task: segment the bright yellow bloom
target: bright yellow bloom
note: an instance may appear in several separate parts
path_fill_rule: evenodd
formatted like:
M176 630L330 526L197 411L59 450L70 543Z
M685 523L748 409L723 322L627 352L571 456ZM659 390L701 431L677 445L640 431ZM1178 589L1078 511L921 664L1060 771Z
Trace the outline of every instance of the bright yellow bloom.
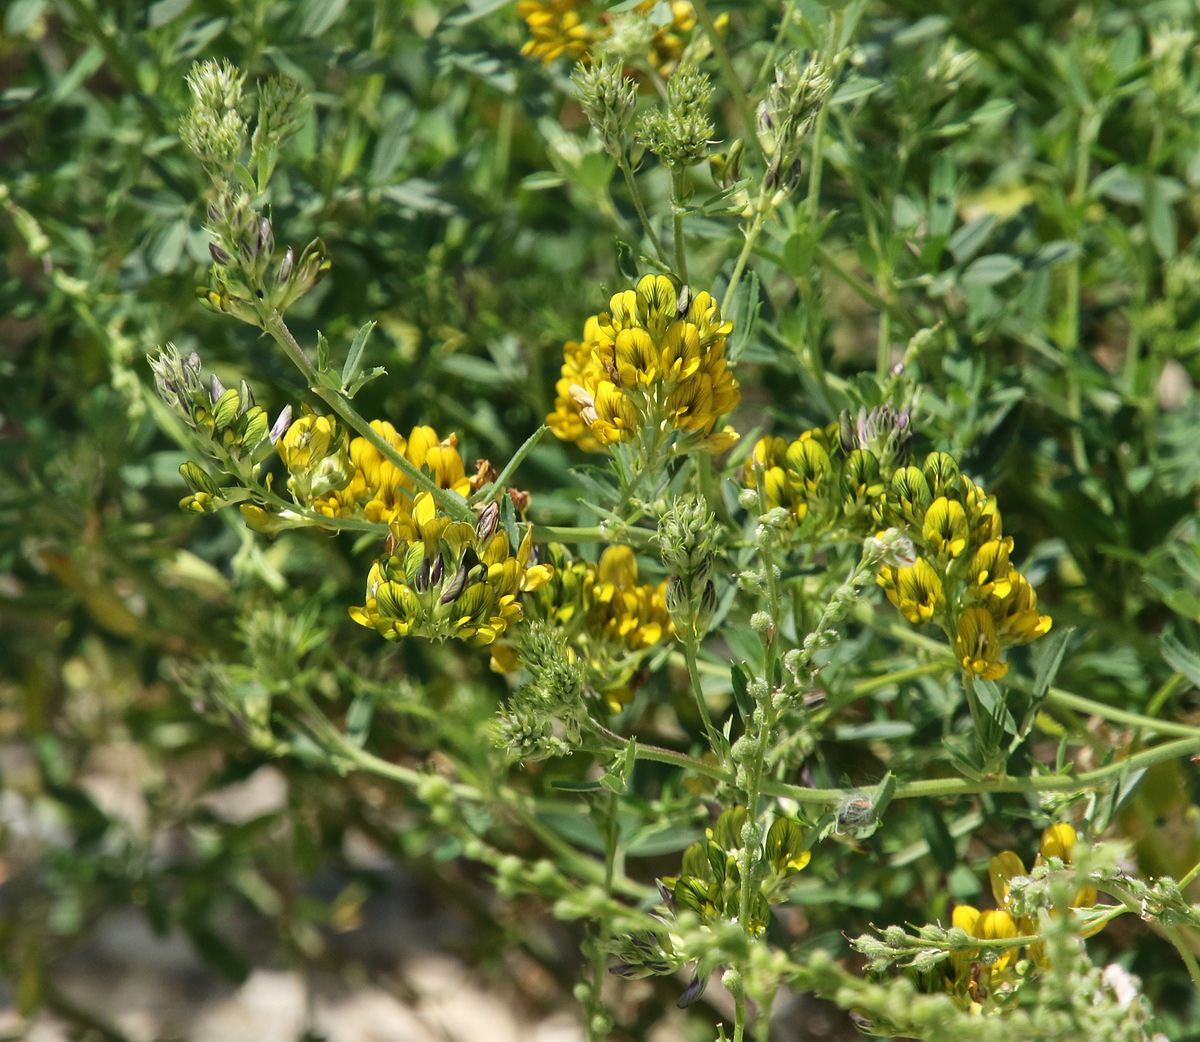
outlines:
M590 425L582 420L580 406L572 393L572 388L580 388L590 396L605 376L593 350L598 336L598 315L586 319L583 336L579 342L569 341L564 346L564 360L556 387L555 409L545 420L553 433L562 440L575 442L583 451L602 452L604 447L591 433Z
M588 320L582 342L566 344L554 411L546 420L556 435L589 448L630 441L649 431L675 430L694 438L690 445L714 452L727 448L737 437L730 429L713 435L716 420L736 406L740 397L737 384L724 358L724 343L733 323L722 319L716 302L707 292L693 294L672 277L647 274L634 288L613 295L609 312Z
M573 60L586 59L594 32L582 22L578 9L580 5L578 0L519 0L517 10L528 26L532 37L522 46L521 55L540 57L546 65L563 56Z
M1009 554L1014 546L1011 536L1004 539L992 539L982 544L971 559L968 572L968 578L973 588L975 595L981 598L989 597L1004 598L1011 592L1012 586L1010 576L1013 572L1009 563Z
M334 417L319 416L309 413L296 420L278 440L275 447L289 473L288 487L298 501L306 502L347 485L352 480L353 468L347 449L345 432Z
M354 469L352 478L348 484L317 499L312 505L315 510L330 517L362 517L375 522L390 522L411 512L415 489L411 480L362 436L350 441L349 457ZM430 426L415 426L406 440L389 422L376 420L370 423L377 434L416 467L427 471L439 487L465 495L470 491L470 483L453 434L442 441Z
M976 606L964 608L957 624L955 650L960 663L968 674L986 680L999 679L1007 673L1008 664L1000 660L1001 648L994 621L986 609Z
M881 568L876 581L885 591L888 598L912 624L917 625L941 614L945 607L945 597L942 580L935 569L924 558L918 558L912 566L895 568L886 565Z
M411 514L402 514L391 523L391 552L375 561L368 578L365 606L350 608L351 618L393 640L409 634L439 639L455 637L487 645L524 617L519 594L535 591L553 576L553 567L532 563L531 532L527 532L514 554L507 533L498 523L499 509L494 505L483 513L475 525L452 520L438 513L432 496L425 491L417 496Z
M1002 596L999 591L987 597L985 604L994 621L998 634L1007 646L1027 643L1048 632L1052 624L1052 618L1038 613L1036 594L1028 580L1013 568L1008 575L1007 591Z
M571 561L565 549L555 543L546 548L546 556L554 571L553 578L524 603L528 617L545 619L561 631L564 642L586 667L588 685L600 694L614 709L633 698L629 685L645 653L675 633L666 605L666 582L655 585L639 583L637 560L630 547L610 546L601 555L599 562ZM519 661L510 648L497 648L493 654L492 668L503 673L519 668Z
M896 520L901 526L908 525L919 526L923 524L928 509L933 499L927 480L921 470L911 465L897 470L891 478L888 500L896 515Z
M969 529L965 511L960 503L942 496L933 500L925 514L922 533L926 545L930 552L939 556L957 557L966 550L969 538Z

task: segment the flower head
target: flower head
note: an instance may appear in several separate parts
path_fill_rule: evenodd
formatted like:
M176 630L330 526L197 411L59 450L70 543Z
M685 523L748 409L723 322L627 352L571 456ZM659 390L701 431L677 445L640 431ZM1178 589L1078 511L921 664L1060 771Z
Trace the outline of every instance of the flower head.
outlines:
M531 36L522 47L521 55L539 57L546 65L561 57L577 60L586 59L593 39L594 31L583 22L579 12L580 0L519 0L517 10L528 26Z
M350 609L351 617L360 624L374 629L389 640L411 634L439 639L455 637L487 645L524 617L518 595L538 589L552 577L554 568L532 562L531 532L527 532L514 552L505 529L498 524L499 511L495 504L485 510L475 525L450 519L438 513L431 495L424 491L416 497L411 514L403 514L391 523L390 551L374 563L368 578L365 605Z
M609 311L587 321L583 341L567 343L554 411L546 420L557 435L589 449L673 431L699 448L728 447L730 440L723 432L712 434L717 419L733 408L741 397L724 356L724 343L733 323L722 319L716 302L706 291L694 294L672 277L647 275L633 288L612 296Z

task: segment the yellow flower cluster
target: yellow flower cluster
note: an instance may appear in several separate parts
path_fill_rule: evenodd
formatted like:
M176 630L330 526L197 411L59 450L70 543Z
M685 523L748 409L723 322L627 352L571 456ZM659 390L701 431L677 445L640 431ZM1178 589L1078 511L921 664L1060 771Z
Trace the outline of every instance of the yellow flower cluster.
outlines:
M988 680L1004 677L1009 665L1000 658L1004 648L1029 642L1049 631L1052 619L1038 612L1036 594L1028 580L1009 563L1014 541L1002 534L1002 519L994 498L960 472L953 458L944 453L930 453L921 468L906 466L893 473L884 502L887 523L905 528L924 554L910 566L884 566L876 579L889 598L913 625L933 619L953 634L956 657L966 674Z
M548 64L563 56L576 60L587 59L595 32L584 24L579 13L580 0L520 0L517 5L518 14L525 20L532 37L522 46L522 55L538 57Z
M666 603L666 583L639 584L637 560L629 546L611 546L602 553L598 562L572 561L564 547L551 543L546 549L546 560L554 576L524 603L528 617L546 619L559 630L572 655L585 663L588 686L602 695L614 710L632 699L630 683L645 653L674 634ZM520 663L513 647L499 646L493 649L492 668L505 673L517 669Z
M583 341L566 344L554 411L546 419L556 436L591 450L645 436L656 440L661 433L680 432L692 446L712 452L722 452L738 440L731 427L714 434L715 421L735 407L740 399L737 383L727 365L723 348L733 323L722 319L717 303L707 292L693 293L671 276L646 274L633 289L614 294L609 311L587 320Z
M913 625L931 621L943 626L952 637L961 667L970 675L988 680L1002 677L1009 666L1000 659L1005 647L1027 643L1049 631L1052 619L1038 612L1036 595L1029 581L1009 563L1013 540L1004 536L996 499L960 472L954 459L945 453L930 453L921 466L887 467L870 448L849 448L836 425L807 431L790 444L778 436L760 439L745 465L744 480L749 488L761 481L767 507L785 509L793 522L816 534L836 524L860 535L883 528L898 527L910 537L919 555L910 565L885 565L876 579L890 600Z
M349 457L354 469L349 482L314 501L313 509L329 517L361 517L374 522L389 522L411 513L414 491L413 482L362 436L349 442ZM466 496L470 489L470 483L453 434L441 441L431 426L415 426L406 440L389 422L376 420L370 425L384 440L416 467L427 470L438 486Z
M990 940L1035 936L1038 926L1030 916L1015 917L1008 909L1010 902L1010 882L1014 877L1027 875L1023 862L1015 852L1005 850L993 857L989 863L989 877L997 909L981 911L968 905L955 906L952 915L952 925L965 931L969 937ZM971 1002L981 1002L990 986L1002 980L1005 972L1019 957L1019 946L1004 951L995 961L985 965L970 953L957 955L952 959L950 985L952 990L963 990ZM1069 865L1077 837L1074 828L1067 824L1057 824L1044 830L1035 866L1053 857ZM1096 905L1097 893L1093 887L1084 887L1079 890L1071 901L1071 908L1088 908ZM1033 942L1029 945L1031 957L1038 966L1044 967L1047 961L1041 942ZM1083 936L1093 936L1103 925L1084 929Z
M499 506L494 503L484 510L475 525L450 519L438 513L431 495L424 491L416 496L411 513L401 513L390 524L389 552L375 562L368 576L365 606L350 608L352 619L392 640L411 634L439 639L456 637L487 646L525 615L518 596L538 589L553 577L552 566L532 563L531 531L527 531L515 553L505 530L499 524Z
M540 58L547 65L562 57L575 61L589 61L595 44L609 34L609 23L594 11L594 5L583 0L519 0L517 10L529 29L530 37L522 47L521 55ZM688 0L671 0L669 6L671 21L655 30L650 41L649 62L664 77L673 71L683 53L687 35L695 27L697 19L693 6ZM649 15L663 0L643 0L632 9L632 15ZM727 16L722 16L721 23L727 22Z

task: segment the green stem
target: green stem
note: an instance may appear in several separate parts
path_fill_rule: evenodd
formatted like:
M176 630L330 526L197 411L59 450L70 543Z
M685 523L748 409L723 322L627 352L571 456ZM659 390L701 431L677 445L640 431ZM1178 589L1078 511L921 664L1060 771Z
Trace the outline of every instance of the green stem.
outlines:
M1161 719L1117 708L1052 686L1046 694L1046 704L1060 708L1095 716L1111 721L1141 728L1152 734L1200 739L1200 727ZM944 662L948 668L958 668L953 653L941 642L917 632L907 625L894 620L877 620L873 624L877 630L911 645L928 651ZM1028 679L1010 675L1011 685L1025 692L1032 690L1032 682Z
M686 252L686 243L683 229L684 223L684 210L683 203L684 187L683 180L686 175L685 169L681 167L671 167L672 198L673 241L675 264L675 274L685 283L689 282Z
M702 688L697 661L698 639L690 626L682 637L691 688L710 748L723 761L727 761L727 746L715 728Z
M264 308L260 316L264 331L270 335L302 373L311 391L319 397L344 421L412 481L418 489L429 492L437 504L454 519L474 522L475 514L460 496L441 488L423 471L414 465L376 432L341 393L323 385L321 376L297 342L278 311L266 312Z
M534 539L541 542L554 541L572 544L602 544L623 543L639 549L645 549L654 545L655 534L647 529L627 527L623 528L615 528L604 525L587 527L571 527L534 524L533 529Z
M773 212L766 200L765 189L760 192L760 200L752 224L746 233L742 248L738 256L721 304L721 315L729 315L737 288L743 276L747 263L768 216Z
M897 302L889 300L873 289L864 281L841 266L825 247L816 245L814 256L821 267L841 281L851 289L864 301L874 307L882 313L886 313L899 324L907 335L912 335L922 326L918 319Z
M1066 355L1067 415L1072 422L1071 441L1073 459L1077 470L1086 474L1089 468L1082 428L1082 406L1081 389L1078 377L1079 369L1075 355L1080 347L1081 275L1082 258L1077 254L1069 261L1066 273L1065 307L1060 345ZM1090 166L1090 152L1099 130L1101 118L1096 110L1088 106L1081 111L1077 130L1074 177L1070 199L1071 206L1076 222L1076 236L1081 231L1084 221L1082 212L1087 189Z
M1200 968L1195 957L1185 941L1179 928L1162 924L1161 928L1164 935L1176 949L1185 964L1194 987L1200 992Z
M1179 890L1182 892L1200 873L1200 862L1199 862L1181 878L1178 883Z
M635 178L634 173L626 158L622 155L617 161L630 192L631 198L644 233L651 243L659 259L663 266L669 268L670 263L666 253L651 223Z
M822 100L813 129L808 191L804 206L810 228L817 225L821 182L823 173L824 151L823 147L828 120L829 105L833 94L830 90ZM824 63L832 80L836 80L839 71L834 68L841 31L841 12L833 9L830 13L829 33Z
M692 6L713 50L723 80L730 95L743 126L743 137L749 140L755 140L756 120L750 101L738 78L723 40L717 30L706 0L693 0Z

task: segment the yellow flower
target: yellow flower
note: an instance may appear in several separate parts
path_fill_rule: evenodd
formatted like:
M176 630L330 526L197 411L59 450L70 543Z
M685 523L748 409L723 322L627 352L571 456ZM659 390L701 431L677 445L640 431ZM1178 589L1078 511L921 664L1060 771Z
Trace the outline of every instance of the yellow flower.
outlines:
M926 545L930 552L939 556L957 557L966 550L969 538L969 529L966 514L963 507L959 502L940 496L930 504L925 514L922 533Z
M298 501L306 502L347 485L352 479L354 471L347 449L345 431L334 418L309 413L296 420L276 443L276 449L289 473L288 487Z
M912 566L896 568L884 565L877 576L877 583L883 587L888 598L912 624L917 625L941 614L945 607L945 597L942 581L936 570L924 558L918 558Z
M1007 646L1027 643L1048 632L1052 624L1052 618L1038 613L1036 594L1028 580L1018 571L1011 569L1008 574L1007 591L1003 593L999 590L987 597L985 604L995 623L997 632Z
M675 633L666 605L666 582L655 585L639 583L636 557L630 547L620 546L607 547L596 564L571 560L563 547L552 543L546 549L546 559L553 569L553 578L523 603L528 617L545 619L561 631L563 640L586 667L589 686L600 693L614 710L632 698L629 685L643 657L652 648ZM517 669L520 662L508 649L493 653L492 669L505 672Z
M1001 647L993 618L986 609L976 606L970 606L963 610L957 624L955 646L956 654L963 668L968 674L986 680L999 679L1007 673L1008 664L1000 661Z
M578 0L520 0L517 5L517 11L527 24L532 37L522 46L521 55L540 57L546 65L561 57L566 57L572 60L586 60L593 35L591 29L582 22L578 9L580 5Z
M495 504L484 511L475 525L441 516L429 492L417 495L411 514L401 514L391 525L391 552L377 560L369 573L365 606L350 608L352 619L393 640L409 634L439 639L455 637L487 645L524 617L518 595L536 590L553 576L553 567L532 563L531 531L527 532L514 554L507 533L498 523L499 511Z
M411 511L415 489L409 477L387 459L366 438L358 437L349 442L349 457L353 467L353 476L348 484L317 499L312 505L315 510L330 517L362 517L375 522L389 522ZM380 437L416 467L425 469L440 487L466 496L471 488L454 434L442 441L430 426L414 426L407 440L387 421L373 420L370 425Z
M888 497L888 501L900 525L922 525L933 498L926 479L921 470L911 465L899 469L892 475Z
M968 578L974 589L974 593L980 598L993 597L1003 599L1011 592L1012 586L1010 575L1015 574L1009 564L1008 556L1014 545L1010 536L1003 539L992 539L982 544L971 559L968 572Z
M716 302L706 291L694 294L672 277L647 274L634 288L613 295L609 312L588 320L582 342L565 344L562 376L558 383L555 410L546 420L559 438L576 441L586 448L631 441L644 433L675 430L691 437L686 447L718 451L731 445L737 434L729 429L712 434L717 419L737 406L740 397L737 384L725 361L724 344L733 323L722 319Z
M591 316L586 321L581 341L569 341L564 346L564 358L560 378L556 384L556 397L554 410L545 420L552 431L561 440L576 442L584 451L601 452L604 447L591 432L590 424L581 418L581 406L572 393L572 388L579 388L591 396L604 375L593 351L598 334L598 316Z

